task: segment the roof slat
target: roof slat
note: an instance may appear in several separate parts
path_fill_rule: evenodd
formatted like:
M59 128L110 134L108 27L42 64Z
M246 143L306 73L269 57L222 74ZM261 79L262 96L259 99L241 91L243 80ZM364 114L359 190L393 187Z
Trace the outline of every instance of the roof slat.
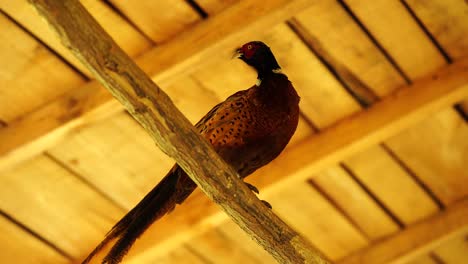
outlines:
M64 93L68 88L81 85L84 81L81 76L71 69L38 41L22 30L4 15L0 12L0 56L2 59L0 66L0 120L7 124L16 118L29 112ZM4 2L17 2L15 1L1 1Z
M319 53L328 53L336 62L341 64L378 95L382 97L393 91L398 87L405 84L404 80L369 38L365 33L336 1L327 0L318 2L294 17L309 33L316 41L323 51L316 50Z
M338 166L332 166L317 174L312 177L311 181L331 199L352 221L370 240L375 240L395 232L399 231L399 227L372 198L363 188L362 189L344 169Z
M446 206L468 195L468 170L465 168L468 161L468 124L452 109L450 108L434 115L430 118L411 128L398 134L386 141L388 146L435 194Z
M438 211L437 205L431 198L403 168L390 156L381 147L373 146L346 159L345 163L356 176L399 221L405 225L418 221Z
M2 248L0 252L0 260L4 263L16 263L20 264L37 263L50 263L65 264L70 262L70 260L61 255L38 239L23 230L2 216L0 216L0 244Z
M56 35L51 29L47 23L27 1L0 1L0 8L16 21L32 33L44 43L59 54L80 71L90 77L91 75L84 65L78 61L68 49L62 45ZM103 1L95 0L83 0L81 2L106 30L113 38L130 56L134 56L149 48L151 44L145 37L136 30L117 14L110 9ZM74 85L63 87L68 89L75 88Z
M23 166L12 171L7 171L0 174L0 185L5 186L0 193L0 208L17 220L76 259L82 257L85 252L89 252L100 240L118 218L124 215L122 211L74 175L44 155L32 160Z
M190 26L194 23L200 20L200 18L196 11L189 6L185 0L160 0L156 1L148 0L131 1L121 0L111 0L110 2L113 4L123 13L141 30L156 43L164 42Z

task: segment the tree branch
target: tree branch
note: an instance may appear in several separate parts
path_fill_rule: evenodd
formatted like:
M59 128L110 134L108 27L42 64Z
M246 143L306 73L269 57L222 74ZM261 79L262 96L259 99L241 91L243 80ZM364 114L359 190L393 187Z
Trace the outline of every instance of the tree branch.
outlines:
M256 197L241 181L234 170L225 163L205 140L197 133L189 122L175 107L168 96L152 82L150 78L127 56L98 24L78 1L74 0L29 0L47 20L59 35L63 44L73 52L90 70L96 77L125 107L150 135L161 149L178 163L210 198L221 206L226 213L254 239L281 263L327 263L311 245L283 222L266 207Z

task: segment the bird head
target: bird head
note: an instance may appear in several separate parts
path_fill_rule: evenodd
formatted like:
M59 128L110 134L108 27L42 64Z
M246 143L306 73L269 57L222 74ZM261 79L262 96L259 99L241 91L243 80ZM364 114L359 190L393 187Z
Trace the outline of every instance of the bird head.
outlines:
M273 54L270 49L267 45L260 41L253 41L247 43L243 45L235 51L235 57L239 58L257 70L260 80L264 76L274 71L278 71L280 68Z

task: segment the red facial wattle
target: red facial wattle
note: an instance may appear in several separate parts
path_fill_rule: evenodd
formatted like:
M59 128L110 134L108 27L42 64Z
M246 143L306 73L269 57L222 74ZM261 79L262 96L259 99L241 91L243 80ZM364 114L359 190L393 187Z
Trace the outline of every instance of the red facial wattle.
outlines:
M244 45L243 45L241 49L243 54L245 58L249 59L254 55L256 48L256 46L254 44L248 43Z

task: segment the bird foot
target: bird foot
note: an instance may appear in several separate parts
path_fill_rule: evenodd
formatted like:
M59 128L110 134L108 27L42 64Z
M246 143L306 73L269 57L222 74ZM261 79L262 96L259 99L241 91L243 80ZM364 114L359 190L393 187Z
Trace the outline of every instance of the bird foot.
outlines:
M252 191L257 194L259 194L259 191L256 187L249 183L245 182L244 182L248 188Z
M249 183L245 182L244 182L248 188L252 191L257 194L259 194L259 192L258 188L257 188L253 185ZM270 209L272 209L272 208L271 204L264 200L261 200L262 203Z
M264 200L261 200L262 203L270 209L272 209L272 207L270 203Z

